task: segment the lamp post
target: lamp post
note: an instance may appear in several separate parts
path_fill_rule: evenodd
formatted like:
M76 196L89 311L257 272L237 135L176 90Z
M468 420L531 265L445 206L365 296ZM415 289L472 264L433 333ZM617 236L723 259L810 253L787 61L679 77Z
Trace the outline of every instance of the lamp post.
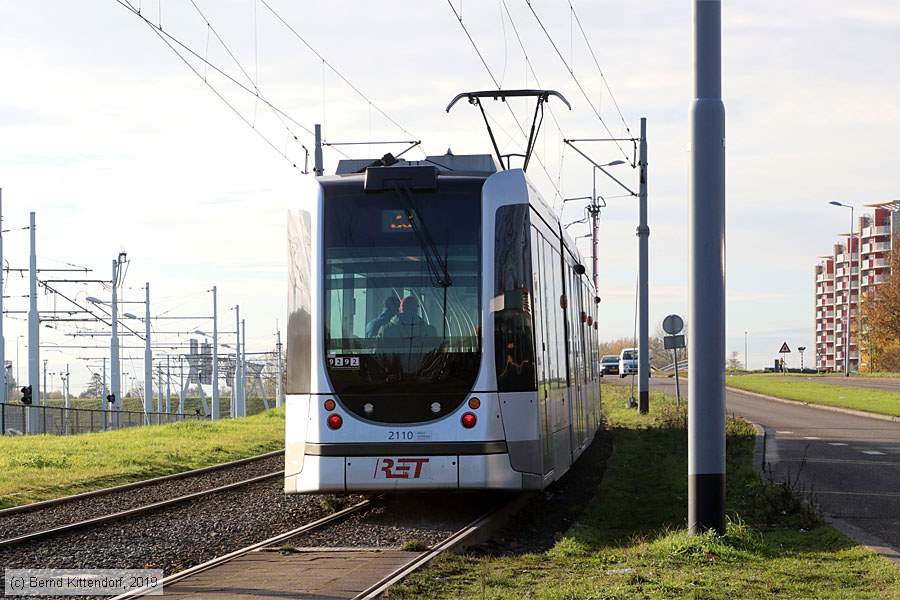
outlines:
M217 311L217 287L213 286L212 290L213 302L213 349L212 364L212 381L213 385L212 396L211 419L215 420L219 418L220 407L218 374L218 334Z
M277 329L276 334L277 369L276 390L276 407L282 406L284 402L283 389L283 375L282 352L281 332Z
M744 367L745 371L749 371L748 354L748 333L749 332L745 331L745 358Z
M854 215L854 207L837 201L832 201L828 204L850 209L851 219L851 226L848 235L847 251L849 255L848 260L848 270L846 300L846 317L844 321L844 336L845 348L843 364L845 377L850 375L850 340L851 318L852 275L852 262L853 250L852 243L854 235L853 231Z
M153 411L152 400L153 396L152 383L153 379L152 366L151 331L150 304L150 299L149 282L145 282L145 314L144 318L145 330L144 371L144 403L145 424L150 424L149 416ZM133 319L140 320L140 318L131 313L124 313L123 316Z

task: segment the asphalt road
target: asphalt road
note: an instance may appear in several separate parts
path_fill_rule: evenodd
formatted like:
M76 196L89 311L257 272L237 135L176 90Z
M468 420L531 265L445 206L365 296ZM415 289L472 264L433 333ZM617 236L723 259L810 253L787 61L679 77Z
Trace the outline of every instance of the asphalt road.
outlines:
M900 422L827 410L799 403L773 400L726 388L726 409L729 415L740 416L765 429L764 461L778 482L799 477L801 495L816 502L826 520L859 542L900 564ZM675 396L675 379L653 377L650 381L653 390ZM682 398L688 398L688 382L680 380ZM616 379L615 384L629 381Z

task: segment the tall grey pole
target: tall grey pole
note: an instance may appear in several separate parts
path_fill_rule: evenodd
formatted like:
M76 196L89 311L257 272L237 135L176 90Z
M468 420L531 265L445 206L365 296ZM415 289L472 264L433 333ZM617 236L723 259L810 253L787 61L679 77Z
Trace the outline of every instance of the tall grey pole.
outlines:
M184 414L185 412L185 401L184 380L183 355L179 355L179 372L180 370L179 379L179 413Z
M2 369L2 385L0 385L0 403L6 403L8 400L7 396L8 392L7 377L5 365L6 365L5 352L5 340L3 332L3 304L2 293L0 293L0 369ZM2 226L3 222L2 215L2 188L0 188L0 290L4 289L3 272L2 268L3 262L3 245ZM5 432L0 431L0 436Z
M282 346L280 330L276 330L277 371L276 386L276 407L282 406L284 401L283 392L283 374L282 351Z
M66 364L65 378L63 382L64 401L64 405L67 410L70 409L70 405L69 386L70 375L69 364Z
M47 394L47 359L43 359L43 387L41 397L41 406L46 406Z
M688 526L692 534L715 529L720 535L725 533L725 372L725 111L721 96L721 0L694 0L694 24L695 96L691 113L692 139L692 158L690 182L690 269L689 278L690 300L689 360L690 380L688 412Z
M212 290L213 298L213 332L212 336L213 340L212 357L212 381L213 385L212 394L211 419L216 420L220 418L219 395L218 347L217 310L217 287L213 286Z
M106 396L110 393L107 386L107 379L106 358L103 356L102 371L102 385L103 389L102 394L101 403L103 407L104 417L104 429L108 428L109 422L108 416L109 408L109 402L106 400Z
M233 403L232 417L240 417L241 389L242 380L241 371L242 364L241 361L241 334L239 309L239 305L235 305L236 325L235 362L235 381L232 393L233 398L232 405Z
M153 384L152 361L151 334L150 305L150 295L149 282L145 282L145 342L144 365L144 379L145 383L144 396L144 404L145 418L150 425L149 415L153 412Z
M314 129L315 140L314 157L314 172L315 176L321 176L324 174L323 157L322 147L321 126L320 124L315 124Z
M637 232L639 239L639 360L638 368L639 382L639 412L645 415L649 410L649 369L650 365L649 348L649 293L648 289L649 271L648 253L650 230L648 224L647 185L648 167L646 127L646 118L641 118L641 131L639 149L639 168L640 172L639 203L639 225Z
M171 370L170 357L168 354L166 357L166 374L165 379L166 397L166 413L171 413L171 389L170 385L171 381Z
M112 284L111 307L111 328L110 351L110 391L114 400L110 408L115 411L121 410L122 405L121 390L121 370L119 358L118 313L118 298L117 294L118 280L118 259L112 260Z
M247 416L247 404L246 381L246 337L245 320L241 320L241 343L240 347L241 363L241 391L240 395L241 401L240 414L241 418Z
M28 357L29 371L28 384L32 390L40 390L39 326L39 315L37 307L37 270L36 247L36 227L35 212L30 212L30 257L29 280L29 292L30 298L28 316ZM31 418L29 420L29 431L31 431ZM33 416L37 417L37 413L33 412Z
M598 273L599 267L599 220L600 210L596 186L596 177L597 167L592 168L592 195L588 210L591 216L592 228L592 282L594 289L594 295L599 294L599 289L598 285L599 281Z

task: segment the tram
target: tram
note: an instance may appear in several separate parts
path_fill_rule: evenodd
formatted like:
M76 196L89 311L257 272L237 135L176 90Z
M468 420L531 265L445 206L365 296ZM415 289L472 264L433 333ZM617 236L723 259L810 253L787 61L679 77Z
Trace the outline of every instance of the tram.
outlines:
M287 344L285 491L291 493L399 491L410 490L540 490L564 474L597 434L601 421L596 296L574 243L521 169L499 170L492 155L448 155L421 160L341 161L336 175L308 179L300 200L289 209L289 312Z

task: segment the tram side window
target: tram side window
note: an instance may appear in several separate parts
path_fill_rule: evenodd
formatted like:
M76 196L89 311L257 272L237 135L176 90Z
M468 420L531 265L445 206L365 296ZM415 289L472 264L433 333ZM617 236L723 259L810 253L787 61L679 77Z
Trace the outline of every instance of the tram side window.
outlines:
M557 246L553 248L554 283L556 299L555 309L554 313L557 325L557 352L559 359L559 372L557 378L558 387L563 388L568 387L567 376L567 358L566 325L565 321L566 317L565 311L560 306L560 298L565 296L564 274L562 260L560 251Z
M545 287L545 275L541 267L542 263L543 247L544 238L538 233L536 229L532 229L531 236L532 264L532 274L535 293L534 297L533 308L538 387L541 392L540 396L545 397L547 391L548 379L547 370L548 366L547 353L546 315L547 309L542 291Z
M553 282L555 276L552 259L552 248L546 238L542 238L542 262L543 284L542 289L544 297L545 317L544 315L546 353L548 364L546 369L547 383L550 389L559 388L558 381L559 363L555 313L558 313L558 298L555 294Z
M495 286L492 307L494 314L495 340L495 359L498 391L530 391L536 389L536 378L533 323L533 286L531 274L530 238L529 233L528 205L512 205L498 208L496 215L495 246Z
M581 378L579 372L580 361L579 344L579 296L577 282L577 275L570 264L566 264L566 271L568 278L567 282L568 306L566 313L569 328L568 331L569 343L567 348L568 352L569 384L577 386L581 384Z

